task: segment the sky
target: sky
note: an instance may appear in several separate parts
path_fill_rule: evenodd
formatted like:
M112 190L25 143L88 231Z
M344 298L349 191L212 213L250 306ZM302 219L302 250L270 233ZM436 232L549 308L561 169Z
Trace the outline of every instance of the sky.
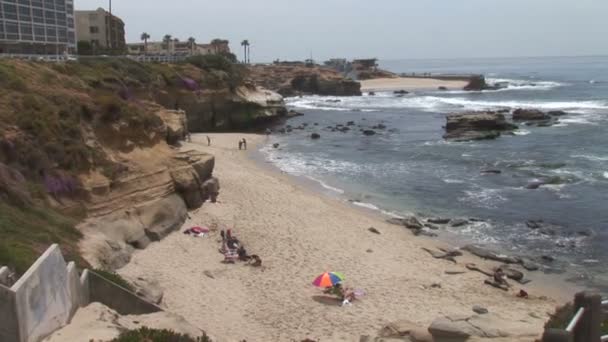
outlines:
M240 43L243 39L249 39L252 62L268 62L274 60L302 60L311 56L319 61L334 57L395 59L558 56L608 55L608 0L303 0L112 0L113 12L125 21L127 42L139 42L141 33L146 32L152 36L151 40L161 40L166 33L184 40L192 36L200 43L208 42L214 38L229 39L233 52L241 59L243 53ZM76 9L108 8L108 0L75 0Z

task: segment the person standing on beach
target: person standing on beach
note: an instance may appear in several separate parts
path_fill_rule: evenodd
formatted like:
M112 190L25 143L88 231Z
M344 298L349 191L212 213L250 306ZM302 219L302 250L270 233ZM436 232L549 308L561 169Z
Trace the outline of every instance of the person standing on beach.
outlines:
M247 142L245 138L243 138L242 141L244 149L245 150L247 150Z
M211 140L209 136L206 136L207 142L208 142L208 146L210 146L211 142Z
M238 145L239 150L241 150L242 149L243 141L241 140L239 140Z

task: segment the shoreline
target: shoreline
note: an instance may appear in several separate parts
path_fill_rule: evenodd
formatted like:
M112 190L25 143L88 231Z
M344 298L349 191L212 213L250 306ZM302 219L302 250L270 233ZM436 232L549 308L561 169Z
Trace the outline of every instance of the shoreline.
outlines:
M400 77L396 78L383 78L359 81L361 84L361 92L380 91L393 91L404 90L408 91L423 90L436 90L440 87L444 87L448 90L462 90L468 83L467 81L457 80L446 80L429 78L413 77Z
M287 181L292 182L303 190L311 191L313 195L321 196L340 203L355 211L374 219L384 222L388 219L394 217L401 218L403 217L385 210L372 203L356 201L348 198L345 194L336 192L330 184L322 184L320 180L305 176L294 175L282 170L273 163L264 159L264 153L260 149L263 144L259 144L249 158L262 169L272 173L276 176L285 177ZM584 287L567 281L566 273L560 273L556 274L546 273L541 270L529 271L522 269L527 279L531 280L532 287L548 290L549 297L564 302L572 300L576 292L582 291ZM415 239L420 239L438 248L460 248L468 244L476 244L461 235L441 229L437 237L411 236ZM470 257L493 266L501 265L501 263L489 260L485 260L469 253ZM509 253L503 249L490 249L500 253ZM406 227L398 227L403 229L406 234L412 234ZM412 215L419 217L413 211L408 212ZM371 209L368 205L375 207Z
M184 144L184 149L195 149L215 154L217 171L221 185L219 203L207 203L201 208L192 212L184 227L163 240L135 253L131 262L117 273L131 279L142 276L155 278L165 290L163 305L220 340L286 340L310 338L325 340L357 340L360 335L373 334L390 322L406 319L425 327L436 318L446 314L470 314L472 305L482 305L506 319L527 321L541 333L548 314L562 299L541 299L552 294L550 289L535 281L527 285L516 285L515 289L524 288L534 297L527 300L517 299L512 292L504 292L483 284L485 276L472 271L450 276L446 271L461 269L466 262L473 262L480 266L489 267L497 263L482 260L467 253L458 259L458 265L433 258L421 249L450 245L440 241L414 236L405 228L386 223L380 215L322 194L293 180L294 176L283 173L271 164L253 160L251 152L237 151L235 142L241 137L246 137L252 150L258 151L265 137L251 134L209 134L213 145L209 148L202 143L206 134L195 134L192 144ZM221 263L223 256L217 252L219 234L216 230L207 238L192 238L180 232L193 225L216 226L220 229L231 228L244 243L249 253L260 255L264 262L263 269ZM320 291L309 284L322 271L343 271L346 275L346 284L366 290L367 295L347 309L319 301ZM382 235L371 234L367 229L374 226ZM438 289L429 286L435 283L442 284ZM540 318L530 318L531 311Z

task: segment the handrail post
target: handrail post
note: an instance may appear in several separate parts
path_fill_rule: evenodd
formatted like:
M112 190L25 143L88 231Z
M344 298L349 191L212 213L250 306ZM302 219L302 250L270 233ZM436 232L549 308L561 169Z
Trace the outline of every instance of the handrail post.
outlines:
M582 292L575 295L574 306L574 313L581 307L585 308L585 312L573 332L574 338L574 342L601 342L601 322L602 318L601 303L601 295L593 293Z

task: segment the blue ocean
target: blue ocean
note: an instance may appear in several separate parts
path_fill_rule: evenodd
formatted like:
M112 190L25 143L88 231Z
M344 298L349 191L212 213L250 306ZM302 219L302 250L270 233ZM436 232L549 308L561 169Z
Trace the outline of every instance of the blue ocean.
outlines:
M360 206L395 216L415 213L420 215L481 219L466 226L441 230L439 238L447 238L462 245L471 242L483 244L538 261L545 272L563 273L569 280L608 291L608 57L554 57L546 58L399 60L380 61L380 67L398 73L483 73L490 82L501 82L507 88L477 92L431 90L414 92L400 98L391 92L359 97L332 97L310 96L287 99L288 106L304 114L285 123L295 127L306 123L306 129L272 135L270 144L262 148L266 158L286 173L314 180L329 193ZM559 118L559 123L550 127L534 127L522 125L515 135L501 137L495 140L468 142L447 142L442 137L447 113L499 109L507 107L565 111L567 115ZM331 131L328 127L349 122L354 121L357 128L344 133ZM372 137L363 135L357 126L369 128L379 124L387 126ZM551 184L528 190L526 184L551 178ZM545 229L532 229L525 223L530 220L542 220ZM314 131L322 136L317 141L309 138ZM488 169L499 170L499 174L481 172ZM276 141L280 144L279 150L271 147ZM543 255L556 258L549 262Z

